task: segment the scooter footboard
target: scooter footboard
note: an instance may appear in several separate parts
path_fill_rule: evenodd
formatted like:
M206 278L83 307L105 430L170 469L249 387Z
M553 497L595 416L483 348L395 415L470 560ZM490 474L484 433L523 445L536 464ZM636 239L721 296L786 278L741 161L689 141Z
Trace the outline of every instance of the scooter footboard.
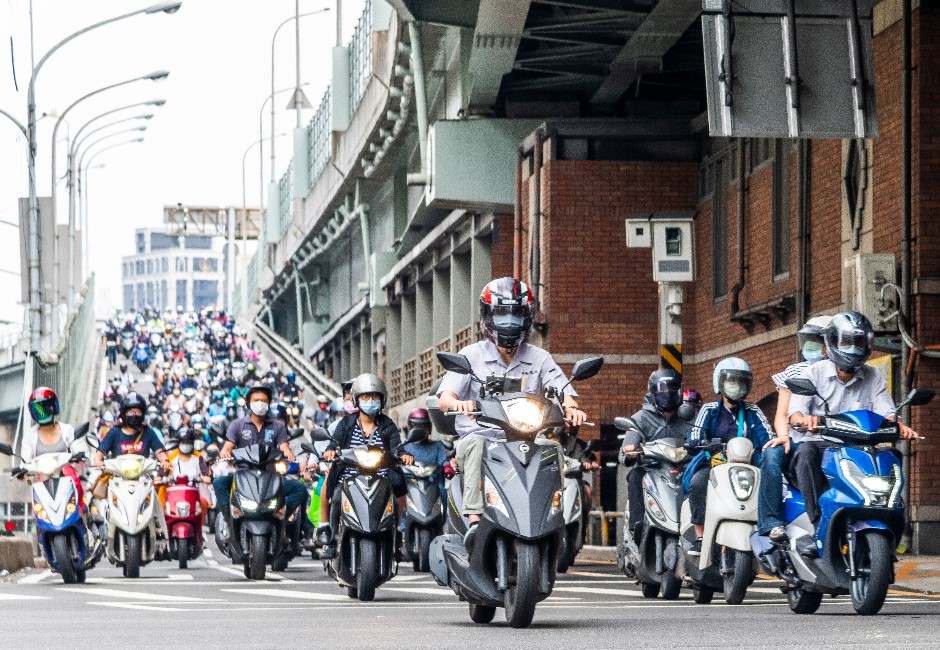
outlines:
M752 552L750 538L755 529L754 525L748 522L734 521L724 521L719 526L715 536L715 542L719 545L728 547L745 552Z

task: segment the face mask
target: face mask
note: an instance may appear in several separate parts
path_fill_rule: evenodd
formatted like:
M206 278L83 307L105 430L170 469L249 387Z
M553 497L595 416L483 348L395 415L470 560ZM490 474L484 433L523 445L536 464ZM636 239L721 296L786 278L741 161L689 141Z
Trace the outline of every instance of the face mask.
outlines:
M179 396L181 393L182 392L178 389L174 389L173 391L173 395L175 396Z
M191 444L179 444L179 450L181 454L188 455L192 453L195 447Z
M377 400L360 400L359 405L360 411L369 416L374 416L381 410L381 401Z
M802 355L805 360L811 363L815 363L823 358L822 348L822 344L812 341L807 341L802 348Z
M144 424L144 415L126 415L124 418L124 423L128 426L133 429L140 429Z
M261 401L255 401L250 403L249 407L252 413L258 417L262 417L266 416L269 410L269 404L265 402Z
M734 381L726 381L724 385L724 394L731 402L738 402L746 396L747 392L746 386L743 383Z

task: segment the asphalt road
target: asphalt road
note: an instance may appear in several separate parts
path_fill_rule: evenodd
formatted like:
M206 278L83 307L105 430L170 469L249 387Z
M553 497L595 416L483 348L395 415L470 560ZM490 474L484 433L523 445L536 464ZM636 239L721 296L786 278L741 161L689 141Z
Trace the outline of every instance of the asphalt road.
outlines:
M241 569L219 554L210 538L210 552L180 572L173 563L159 562L144 567L139 580L124 579L106 560L90 573L86 585L66 586L50 571L36 570L14 576L15 582L0 582L0 647L29 648L61 643L73 648L95 648L119 642L126 647L154 648L175 645L208 648L274 648L300 645L345 648L504 648L513 646L546 648L697 647L937 647L940 634L940 600L926 595L892 593L880 616L856 617L846 598L826 599L818 614L800 617L791 612L773 583L756 582L743 605L695 605L685 589L677 601L648 600L611 565L577 565L559 580L551 597L538 606L533 626L522 631L507 628L501 611L490 626L473 625L466 608L449 589L438 587L430 576L402 567L397 577L378 590L375 602L352 601L325 573L320 562L307 557L295 561L283 572L256 583L245 579Z

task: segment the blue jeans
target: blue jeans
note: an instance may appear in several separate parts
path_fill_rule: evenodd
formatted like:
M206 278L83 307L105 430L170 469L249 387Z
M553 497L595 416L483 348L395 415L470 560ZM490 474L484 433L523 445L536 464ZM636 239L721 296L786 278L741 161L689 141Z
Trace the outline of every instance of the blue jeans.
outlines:
M787 456L782 445L761 451L760 463L761 474L758 499L758 515L757 532L761 535L767 535L774 527L787 525L783 518L783 472L788 460Z
M287 511L290 512L299 507L306 496L306 490L304 486L301 482L292 480L285 480L283 481ZM213 486L215 490L217 499L217 506L219 510L224 512L230 504L230 495L234 474L229 474L231 475L219 477L213 480Z

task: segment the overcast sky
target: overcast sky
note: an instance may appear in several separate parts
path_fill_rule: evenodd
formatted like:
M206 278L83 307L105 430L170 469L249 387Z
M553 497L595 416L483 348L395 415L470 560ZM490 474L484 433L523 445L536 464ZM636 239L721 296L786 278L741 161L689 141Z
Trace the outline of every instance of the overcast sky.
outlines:
M294 14L293 0L185 0L177 14L140 15L95 30L77 38L55 53L41 70L36 87L37 114L61 112L77 98L95 89L163 69L172 73L164 83L141 81L99 95L74 108L67 119L74 133L90 118L113 108L157 98L167 99L165 107L155 109L143 143L116 148L96 159L107 166L89 173L91 264L98 281L97 312L121 302L120 256L132 253L134 228L161 225L164 204L242 205L242 161L246 148L257 139L259 110L270 91L271 40L277 25ZM29 0L0 0L0 107L25 124L30 65ZM97 22L153 4L158 0L33 0L35 60L67 35ZM315 107L330 81L331 49L335 40L335 0L300 0L301 14L330 6L331 12L301 19L301 74L309 100ZM17 222L17 197L27 196L26 141L5 117L0 118L0 220ZM275 89L293 87L295 77L293 24L287 24L277 36ZM39 196L48 195L50 184L50 141L54 119L40 120L37 171ZM22 321L18 278L0 273L0 319ZM18 238L11 227L0 223L0 270L20 271ZM258 202L258 155L255 149L247 158L247 193L249 206ZM277 132L289 132L295 125L295 114L285 109L290 92L276 96ZM344 42L348 41L365 0L343 0ZM277 177L282 174L291 157L290 137L277 140ZM60 223L67 211L65 182L58 186ZM61 175L65 171L65 143L60 144L58 163ZM114 120L150 111L150 107L116 114ZM267 109L264 120L265 138L270 131ZM308 109L302 117L305 126L313 115ZM267 184L268 154L266 147L264 171ZM69 131L63 122L60 139Z

